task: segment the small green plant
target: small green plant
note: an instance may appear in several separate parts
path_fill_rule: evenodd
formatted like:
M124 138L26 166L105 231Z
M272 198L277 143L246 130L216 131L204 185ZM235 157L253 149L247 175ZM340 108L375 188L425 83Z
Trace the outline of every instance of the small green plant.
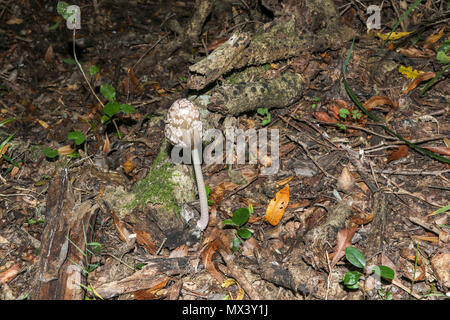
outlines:
M384 290L381 288L380 287L377 291L379 297L383 300L392 300L392 294L388 289Z
M76 131L71 131L73 132L68 133L67 139L69 140L73 140L75 144L75 145L79 146L85 142L86 138L84 134L80 132ZM59 156L59 153L57 149L47 148L44 151L45 156L50 159L53 159ZM69 157L75 158L79 157L79 155L76 151L72 153L67 155Z
M319 97L314 97L314 103L312 105L312 109L315 109L317 106L318 101L319 103Z
M119 138L122 138L116 122L118 113L122 112L126 114L136 112L136 109L130 105L126 104L120 104L115 101L116 93L114 87L108 84L104 84L100 87L100 91L105 98L108 99L108 103L104 107L103 112L104 114L101 119L102 124L106 125L111 122L113 123L116 129Z
M211 190L210 189L209 185L206 185L205 188L208 201L208 205L214 205L214 201L213 200L209 200Z
M361 119L361 118L363 115L360 110L356 109L352 111L352 115L353 119L357 120Z
M339 127L338 128L344 131L348 130L347 129L346 125L341 123L337 123L335 124Z
M263 127L267 125L271 122L271 115L268 110L268 108L258 108L257 111L258 114L262 116L266 116L266 118L262 120L262 123L261 123Z
M340 117L346 119L349 114L350 116L350 111L346 108L340 108L338 112Z
M354 266L362 270L363 268L364 274L368 275L374 273L383 278L387 280L391 280L395 277L395 272L390 268L386 266L381 265L373 267L370 271L366 270L366 261L364 256L357 248L350 246L345 249L345 255L347 260ZM353 270L355 271L350 271L345 274L342 281L347 289L359 289L360 285L359 281L363 273L357 270Z
M225 225L231 226L235 228L237 232L236 231L237 236L233 240L232 247L232 251L239 251L241 244L252 236L252 231L244 226L247 222L249 218L251 213L253 213L253 208L251 205L247 208L240 208L234 211L233 214L232 219L228 219L221 222Z

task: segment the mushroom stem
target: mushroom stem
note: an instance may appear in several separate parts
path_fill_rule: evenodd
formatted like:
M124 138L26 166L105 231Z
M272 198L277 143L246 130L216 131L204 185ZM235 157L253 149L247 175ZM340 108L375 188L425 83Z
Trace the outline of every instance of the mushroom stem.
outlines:
M206 191L204 183L203 175L201 170L199 152L198 148L195 146L192 151L192 155L193 163L197 184L199 196L200 204L201 217L197 223L197 227L202 231L206 229L209 221L208 206Z

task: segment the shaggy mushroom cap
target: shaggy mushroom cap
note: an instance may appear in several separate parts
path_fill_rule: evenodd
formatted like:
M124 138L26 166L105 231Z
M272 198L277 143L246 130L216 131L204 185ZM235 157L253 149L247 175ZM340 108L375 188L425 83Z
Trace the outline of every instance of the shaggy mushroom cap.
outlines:
M189 145L194 148L194 134L195 130L201 137L202 129L202 124L198 108L190 101L186 99L179 99L174 102L168 110L165 129L165 135L170 142L174 145L178 145L182 147L186 147Z

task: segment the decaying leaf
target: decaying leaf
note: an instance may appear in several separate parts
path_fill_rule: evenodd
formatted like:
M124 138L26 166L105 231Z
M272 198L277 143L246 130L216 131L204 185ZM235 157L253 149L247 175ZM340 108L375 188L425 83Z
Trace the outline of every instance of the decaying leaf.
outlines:
M401 145L403 146L400 146L390 154L387 160L387 164L388 163L392 161L400 159L404 157L408 154L409 148L409 147L405 145Z
M282 218L286 208L288 206L289 202L290 195L289 190L289 185L287 184L284 188L277 192L274 198L270 202L267 207L265 216L264 221L268 221L271 225L276 226Z
M229 253L230 247L226 244L229 242L223 230L217 228L213 228L209 234L206 240L210 242L203 248L201 254L202 262L204 265L206 270L220 283L224 282L225 278L216 268L212 260L214 254L217 250L222 249Z
M424 146L423 148L439 154L450 156L450 147L438 147Z
M443 35L445 29L445 25L444 27L442 27L438 33L430 36L425 40L426 44L436 43L436 42L440 40Z
M158 299L157 292L162 289L166 286L170 278L169 277L165 277L160 283L152 287L152 288L141 290L136 291L132 293L136 299L137 300L151 300Z
M121 221L114 211L111 211L112 217L113 217L113 221L120 239L125 242L127 242L128 241L131 234L127 229L126 226L125 222Z
M8 269L7 270L0 273L0 284L2 284L6 283L16 276L20 271L21 270L21 266L19 264L15 264Z
M330 259L332 256L331 267L335 266L338 261L345 255L345 250L347 247L352 245L352 239L354 235L358 228L359 227L351 227L351 228L339 230L337 236L337 242L335 251L330 255Z
M126 160L123 164L122 166L124 170L125 174L130 175L131 171L137 166L134 163L129 160Z
M209 198L209 200L213 201L215 205L218 205L222 201L224 197L225 191L231 191L235 189L238 185L232 182L223 182L220 184L215 188L214 189Z
M290 176L290 177L283 179L277 182L276 185L277 188L282 186L290 182L294 177L295 176Z
M316 111L318 112L313 112L313 116L318 120L325 122L332 123L336 123L337 121L336 119L332 118L328 115L328 113L321 111Z
M170 255L169 253L169 258L184 257L188 255L188 248L185 244L182 245L171 251Z
M348 192L352 189L355 183L355 181L350 172L350 171L347 166L345 166L342 171L340 176L339 177L337 183L337 189L347 193Z
M420 82L426 81L434 77L435 77L436 74L433 72L424 72L415 78L404 92L406 94L408 93L419 85Z
M392 108L397 108L398 106L398 104L392 101L392 100L385 96L374 96L369 99L363 104L366 109L369 110L373 109L375 107L384 105L388 105L394 107Z
M72 145L66 145L64 146L63 146L59 148L58 147L58 151L59 155L67 155L72 153L76 151L70 146Z
M377 35L381 40L385 40L387 39L391 40L391 41L400 39L412 33L410 32L392 32L385 33L383 34L378 32Z
M155 254L158 248L155 244L153 239L149 233L145 231L141 230L133 230L133 231L136 235L136 240L138 243L146 248L150 254ZM121 225L118 227L116 224L116 228L119 228L121 229L121 233L119 233L119 236L123 235L123 233L128 232L124 226L125 225ZM121 238L123 241L122 237Z
M238 288L238 290L236 298L234 299L231 293L229 293L230 299L233 300L243 300L245 293L241 286L240 285L237 281L231 278L228 278L223 282L221 286L225 288L227 288L230 286L235 284Z

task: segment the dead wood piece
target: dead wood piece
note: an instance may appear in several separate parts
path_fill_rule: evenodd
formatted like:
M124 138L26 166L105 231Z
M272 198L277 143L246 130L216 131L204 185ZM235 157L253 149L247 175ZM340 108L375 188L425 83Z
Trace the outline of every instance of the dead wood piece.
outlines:
M226 42L222 44L206 58L189 67L189 70L194 73L189 79L188 83L188 87L195 90L200 90L210 83L218 79L222 75L233 69L233 67L237 62L240 57L239 53L246 48L250 41L250 33L235 33Z
M291 104L300 99L304 88L305 80L301 75L291 72L286 72L273 79L261 79L257 81L237 84L225 84L214 90L210 102L207 106L209 110L221 113L221 114L238 115L245 112L253 111L260 107L281 108Z
M351 212L351 207L344 199L331 211L329 212L325 223L314 228L307 232L305 236L305 242L307 247L305 257L309 259L316 268L328 270L327 255L327 249L331 248L336 241L337 234L339 230L345 228L347 218Z
M367 248L365 254L368 258L379 252L383 250L383 243L385 236L386 227L387 221L387 194L380 191L374 194L374 202L373 207L374 217L371 226L370 232L367 239Z
M241 269L237 265L234 261L234 255L230 254L223 250L219 250L219 251L227 266L229 271L233 278L235 278L247 294L252 300L260 300L264 299L262 295L249 283Z
M48 191L46 221L41 242L41 252L37 263L38 269L36 275L34 288L31 295L32 299L61 300L75 300L83 298L83 291L80 285L83 281L82 271L76 264L83 265L85 260L83 255L73 244L84 252L86 245L84 234L90 240L91 231L89 227L98 206L90 201L79 204L75 203L73 191L69 181L67 168L58 174L52 182Z
M177 258L155 258L148 261L146 266L143 269L136 272L132 275L121 280L108 283L101 284L95 287L96 292L104 299L111 298L123 294L151 288L159 284L167 278L167 276L171 276L181 274L185 274L191 271L190 257L181 257Z

